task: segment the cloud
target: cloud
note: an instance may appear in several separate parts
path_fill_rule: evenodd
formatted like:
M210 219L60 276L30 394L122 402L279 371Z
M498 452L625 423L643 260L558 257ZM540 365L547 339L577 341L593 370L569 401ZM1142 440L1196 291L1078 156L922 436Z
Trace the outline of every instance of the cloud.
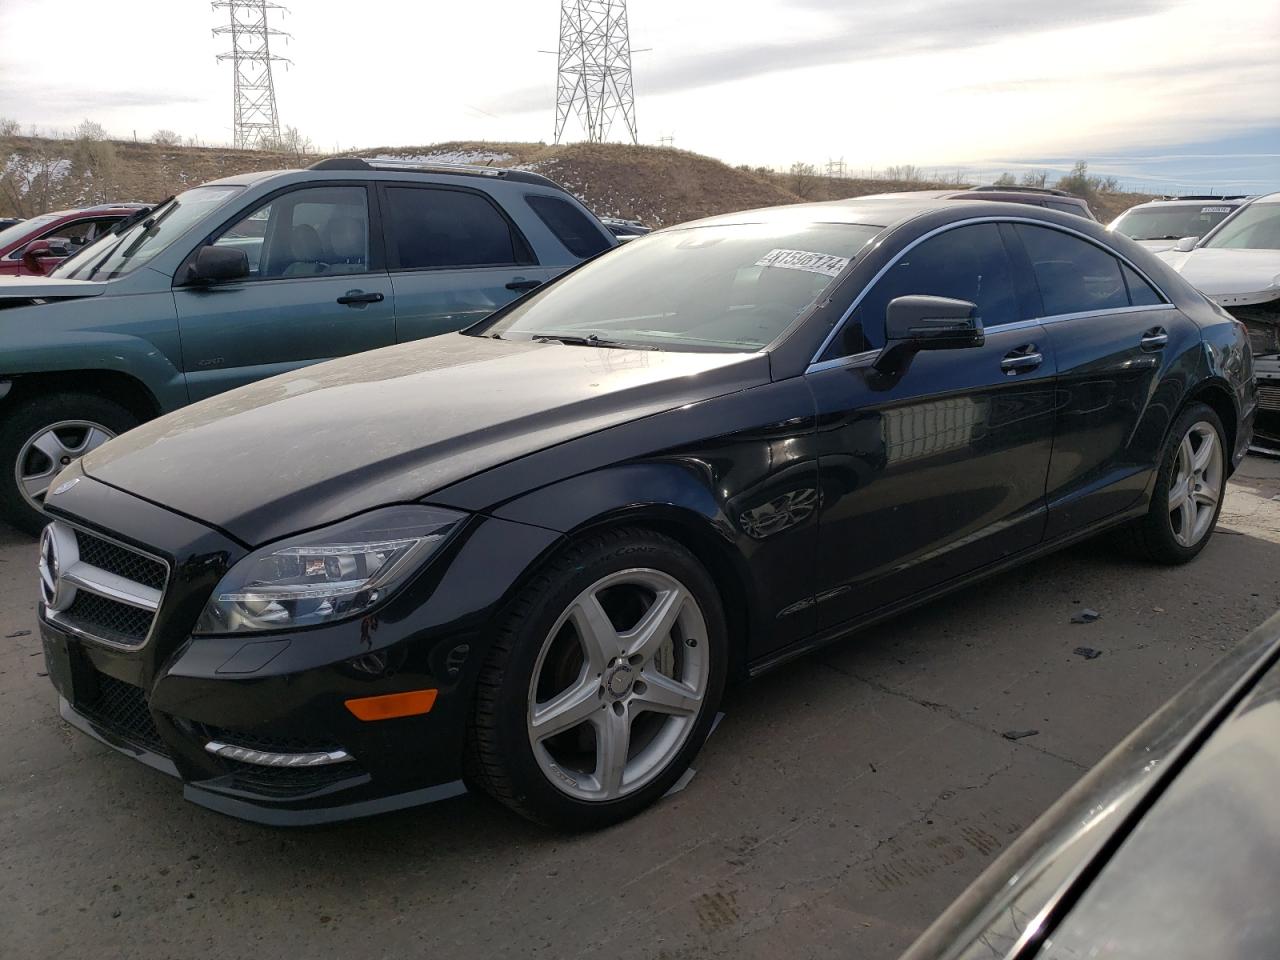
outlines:
M847 0L791 0L786 8L824 17L829 23L795 40L746 44L669 59L644 70L642 92L648 95L680 92L746 78L799 69L911 55L984 44L996 40L1090 24L1150 16L1177 6L1179 0L1134 0L1119 6L1111 0L1076 0L1070 3L1028 3L1024 0L908 0L904 3L852 3ZM547 108L554 94L549 86L521 88L485 104L486 109L497 114L514 114Z

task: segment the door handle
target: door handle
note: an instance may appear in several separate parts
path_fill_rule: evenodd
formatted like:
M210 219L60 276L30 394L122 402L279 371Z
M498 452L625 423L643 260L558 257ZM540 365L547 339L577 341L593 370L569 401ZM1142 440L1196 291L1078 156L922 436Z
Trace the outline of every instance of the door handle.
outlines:
M1012 351L1001 360L1001 369L1008 375L1012 376L1017 374L1034 370L1042 364L1043 356L1033 344L1028 346Z
M337 298L337 303L352 306L361 306L366 304L382 302L385 296L379 292L372 292L368 293L357 290L352 290Z
M544 281L533 279L515 279L505 285L507 290L518 291L526 291L534 289L542 285Z
M1159 350L1168 344L1168 334L1162 327L1155 327L1145 332L1140 341L1140 345L1143 350Z

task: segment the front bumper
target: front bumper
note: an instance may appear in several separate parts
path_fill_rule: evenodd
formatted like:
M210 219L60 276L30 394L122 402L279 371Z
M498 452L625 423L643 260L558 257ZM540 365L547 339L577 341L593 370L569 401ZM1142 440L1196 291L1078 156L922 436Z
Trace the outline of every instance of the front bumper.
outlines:
M273 825L304 825L365 816L461 794L462 763L474 681L484 657L488 624L526 567L559 539L556 533L508 521L477 518L387 603L363 618L302 631L193 638L189 632L218 579L250 550L219 532L81 475L80 481L46 508L67 524L151 552L173 569L147 640L132 649L105 643L37 610L48 673L59 694L61 715L72 725L112 747L183 781L186 799L233 816ZM429 713L383 720L361 721L344 705L347 700L430 689L438 691ZM277 766L214 755L205 748L211 742L229 744L260 754L346 753L350 760L309 766ZM96 517L110 517L110 530L94 522Z
M1280 355L1254 357L1254 367L1258 388L1258 405L1252 444L1255 449L1271 455L1280 455Z

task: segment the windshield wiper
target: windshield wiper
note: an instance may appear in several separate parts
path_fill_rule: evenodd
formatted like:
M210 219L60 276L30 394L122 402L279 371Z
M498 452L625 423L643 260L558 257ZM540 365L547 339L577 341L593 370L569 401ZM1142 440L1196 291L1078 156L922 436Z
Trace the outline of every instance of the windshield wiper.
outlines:
M118 235L141 220L146 218L155 210L174 199L174 195L170 195L169 197L154 206L140 208L132 214L120 221L111 229L110 233Z
M662 349L656 346L616 341L603 338L596 334L583 336L564 334L549 333L547 334L534 334L530 339L535 342L545 343L556 342L566 345L575 346L590 346L606 348L652 350L656 351Z

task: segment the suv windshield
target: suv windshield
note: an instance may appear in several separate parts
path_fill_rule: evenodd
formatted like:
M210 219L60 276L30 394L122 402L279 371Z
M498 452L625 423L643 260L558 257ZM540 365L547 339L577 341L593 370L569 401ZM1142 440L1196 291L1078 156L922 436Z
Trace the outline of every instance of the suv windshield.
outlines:
M127 274L148 262L166 249L195 223L245 188L238 186L202 186L187 191L152 211L148 216L119 233L109 233L79 252L73 259L61 264L51 272L51 276L69 279L90 280L107 280Z
M1229 205L1206 203L1163 207L1134 208L1121 215L1111 229L1135 240L1175 240L1190 236L1202 237L1230 214L1234 207Z
M1280 203L1254 203L1244 208L1217 233L1205 243L1205 247L1218 248L1280 250Z
M859 250L882 230L880 226L794 222L691 227L643 236L596 259L519 304L483 334L522 339L545 337L601 345L645 346L668 349L757 350L771 342L824 293Z

